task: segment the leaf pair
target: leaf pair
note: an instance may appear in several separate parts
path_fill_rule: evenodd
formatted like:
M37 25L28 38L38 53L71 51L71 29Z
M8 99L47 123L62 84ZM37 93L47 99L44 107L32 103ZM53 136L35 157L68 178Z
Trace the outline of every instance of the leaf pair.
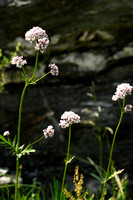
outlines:
M17 153L17 149L16 136L14 138L12 142L9 137L5 138L4 136L0 135L0 141L1 139L0 144L0 145L4 146L6 149L10 150L11 155L15 155L19 158L20 158L24 155L26 154L28 155L33 152L35 152L35 149L32 149L32 146L30 144L26 147L24 148L25 145L20 146L19 149L19 153Z

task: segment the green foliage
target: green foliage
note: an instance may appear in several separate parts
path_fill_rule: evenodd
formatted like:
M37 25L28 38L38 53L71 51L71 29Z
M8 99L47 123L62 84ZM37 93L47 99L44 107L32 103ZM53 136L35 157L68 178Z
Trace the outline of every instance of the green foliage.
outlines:
M60 184L54 177L53 184L50 184L51 196L48 200L52 198L52 200L66 200L66 198L73 200L93 200L93 199L97 200L101 199L112 200L129 200L128 196L127 183L128 183L127 179L120 179L119 174L121 174L123 170L116 171L113 164L112 157L116 135L120 125L124 113L125 97L123 101L123 106L120 105L121 111L121 116L115 131L114 133L110 127L102 127L101 119L100 118L101 112L101 108L98 104L95 92L95 86L92 82L92 92L91 97L92 97L96 107L96 112L86 109L89 114L91 113L92 120L87 120L84 122L92 126L97 137L99 142L99 165L95 164L93 160L89 156L86 160L78 158L77 159L85 163L94 167L96 172L90 173L91 176L99 181L99 185L101 186L101 190L97 196L91 193L83 187L83 177L82 173L79 179L78 166L75 171L73 182L74 182L75 190L69 192L66 188L65 181L67 166L76 156L70 156L71 126L69 126L69 136L68 143L67 156L65 160L65 166L62 184L62 187ZM38 65L38 61L39 51L37 51L34 72L29 80L28 75L22 65L22 75L24 79L25 83L24 89L23 89L20 102L19 113L18 126L18 130L17 141L15 136L12 142L9 135L5 137L2 135L0 135L0 144L10 151L10 154L16 156L16 182L10 177L12 184L2 185L0 187L0 200L18 200L46 200L45 192L43 190L41 184L34 180L33 184L29 185L25 184L20 184L19 181L20 176L19 165L20 165L19 160L23 155L28 155L36 151L31 147L45 137L44 135L34 142L30 144L25 147L25 144L20 146L20 136L22 108L25 92L28 86L35 84L50 73L52 72L49 72L36 80L35 79L36 72ZM18 43L16 47L15 52L12 52L9 58L7 56L2 54L2 49L0 49L0 93L4 88L4 78L5 68L10 62L13 57L17 55L20 47L20 43ZM102 149L103 145L103 139L106 135L107 141L108 150L110 154L109 159L108 166L106 172L103 168L103 153ZM107 131L114 135L112 145L110 146L108 138ZM48 61L50 55L47 53L43 58L42 62L45 63ZM14 186L15 188L15 198L14 195Z
M35 152L35 149L32 149L32 146L29 144L26 148L25 145L20 146L19 148L19 152L17 155L17 150L16 135L13 140L14 141L11 141L9 136L7 136L7 138L1 135L0 136L0 144L6 148L6 149L10 150L11 155L15 155L20 158L25 155L28 154L26 155L31 155L29 154Z
M29 144L28 146L24 148L25 145L20 146L19 149L19 154L16 155L20 158L24 155L26 155L24 154L30 155L30 153L34 153L36 150L31 148L33 147Z
M16 56L19 51L21 43L20 45L20 42L18 42L16 46L15 51L10 53L10 57L8 57L5 55L3 55L2 50L1 48L0 51L0 93L4 91L4 75L6 66L9 65L13 57Z
M13 155L16 154L16 138L15 136L12 142L9 137L8 135L7 138L1 135L0 136L0 141L1 139L0 144L6 148L7 149L11 151L9 152Z
M20 184L20 188L18 189L22 192L18 194L18 200L55 200L59 200L61 187L60 182L55 178L53 178L53 183L50 184L51 197L46 197L46 194L42 187L41 183L36 181L36 179L35 178L33 184L30 185L26 184ZM107 192L106 196L106 200L114 200L115 197L115 200L131 200L128 195L128 191L127 187L128 181L126 178L120 180L123 190L123 196L122 194L117 184L116 184L114 188L113 195L112 195ZM14 183L12 184L0 185L0 200L14 200ZM88 194L87 194L85 199L88 200L99 200L99 198L97 195L91 194L88 190ZM62 196L62 200L70 199L71 198L66 198L64 194ZM82 192L85 193L85 188L83 188ZM72 195L72 191L70 191L69 194ZM66 184L64 188L68 188Z
M53 180L53 184L50 184L50 188L52 200L59 200L60 198L61 185L60 184L58 180L54 177ZM62 196L62 200L66 200L66 198L64 194ZM64 186L67 187L67 185Z
M19 200L46 200L45 193L42 188L41 184L34 179L34 180L33 184L29 185L30 184L21 184L19 190L21 191L21 195L19 192L18 199ZM0 200L14 200L14 184L6 184L4 185L0 185Z

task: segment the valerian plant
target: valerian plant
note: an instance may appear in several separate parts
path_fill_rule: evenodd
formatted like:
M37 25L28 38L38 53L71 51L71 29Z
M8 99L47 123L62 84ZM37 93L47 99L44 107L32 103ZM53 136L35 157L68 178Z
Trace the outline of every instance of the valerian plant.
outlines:
M34 27L25 33L25 40L31 43L35 44L36 55L36 59L33 73L31 77L29 77L24 66L28 63L27 62L22 56L15 55L12 59L10 64L15 65L22 70L22 74L25 83L21 96L19 108L18 125L17 138L16 135L12 142L10 138L10 133L9 131L5 131L2 136L1 134L0 136L0 140L1 140L0 144L4 146L8 149L10 150L11 155L15 155L16 157L16 172L15 193L15 200L18 200L19 192L19 168L20 158L25 155L29 155L31 153L35 152L35 149L33 149L33 145L38 142L42 139L44 138L51 137L54 135L54 129L52 125L48 126L47 129L42 130L44 134L37 140L32 143L25 146L25 144L21 145L20 146L21 134L21 122L22 108L24 97L26 90L29 85L33 85L51 73L54 76L58 76L59 72L59 71L58 67L54 64L55 63L49 64L50 71L48 73L37 79L35 79L36 71L37 71L38 63L39 52L44 53L49 44L49 39L47 33L46 35L46 31L41 28L37 26L38 27Z
M62 200L62 195L63 193L65 180L67 168L68 164L71 162L74 157L70 156L70 149L71 133L71 128L72 124L79 123L80 121L80 117L77 113L76 115L73 111L66 111L62 114L61 119L59 125L60 126L62 127L60 128L65 128L69 127L69 132L68 143L67 152L67 156L65 160L65 165L63 177L62 183L60 196L60 200Z
M106 192L105 193L106 189L106 185L107 181L114 175L110 175L111 165L112 161L112 157L115 141L118 130L122 121L122 120L124 113L128 113L127 112L132 110L132 105L127 104L126 106L126 97L127 95L131 95L133 87L133 86L132 86L128 83L123 83L117 86L115 94L112 96L112 100L114 101L118 101L120 107L121 115L120 113L120 118L118 122L117 126L115 130L112 143L110 151L109 159L107 168L105 177L102 190L101 196L101 200L103 200L105 196ZM122 104L121 102L120 100L122 100Z
M8 130L3 133L3 135L0 135L0 144L6 148L10 150L11 155L16 156L16 170L15 193L15 200L19 200L21 195L19 188L19 172L20 158L25 155L29 155L31 153L35 152L34 145L35 144L44 138L51 137L53 136L55 131L53 126L49 125L48 127L43 130L43 134L40 138L33 142L25 146L25 144L21 144L21 126L22 110L25 93L29 85L34 85L45 77L49 74L51 74L54 76L58 76L59 70L57 66L53 63L49 64L50 71L42 76L36 80L36 74L38 63L39 52L44 53L47 48L49 44L49 39L46 31L41 28L37 26L33 28L26 32L25 36L25 40L31 43L35 44L36 56L35 64L32 76L31 77L27 74L25 66L28 62L21 56L15 55L12 59L10 64L15 65L22 71L22 75L25 83L22 92L20 100L18 120L18 125L17 134L12 141L10 138L10 133ZM122 185L118 178L118 174L122 172L122 170L117 170L119 171L114 170L111 172L112 157L116 136L124 114L132 110L132 105L126 104L125 99L127 95L131 94L133 87L128 83L123 83L117 86L116 91L112 98L113 101L118 101L120 108L121 113L119 121L113 136L113 139L110 151L109 159L107 169L105 173L105 177L102 183L103 184L101 194L100 200L105 199L105 195L106 191L107 181L115 177L119 185L120 193L122 190ZM60 200L64 199L63 197L64 190L71 199L71 194L65 189L64 189L66 173L68 165L75 157L70 155L71 130L71 126L76 123L80 123L80 116L72 111L65 111L61 117L59 125L62 128L69 128L68 144L67 151L67 155L65 160L65 164L63 177L61 189L60 194ZM81 194L82 185L83 181L82 175L80 180L78 177L78 171L77 169L74 181L76 189L77 195L77 199L86 198L87 192L82 195ZM95 195L93 195L88 199L93 199ZM111 199L115 199L114 195ZM122 104L121 101L119 101L122 100Z

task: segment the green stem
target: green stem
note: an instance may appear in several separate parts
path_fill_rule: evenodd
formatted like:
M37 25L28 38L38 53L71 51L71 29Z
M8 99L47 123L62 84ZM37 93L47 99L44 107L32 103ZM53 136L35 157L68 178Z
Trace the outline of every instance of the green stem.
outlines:
M99 162L101 170L102 170L102 136L100 135L98 136L99 142L99 147L100 153L99 158ZM99 132L99 134L100 134L100 133Z
M27 89L28 84L25 84L24 88L22 92L20 103L19 110L18 127L17 143L16 156L16 177L15 192L15 200L17 200L18 194L19 180L19 159L17 155L19 152L20 140L20 136L21 122L22 109L23 101L26 89Z
M37 49L36 55L36 59L34 71L32 76L30 80L28 81L31 82L32 82L33 78L34 79L36 72L38 64L38 60L39 52Z
M17 142L16 153L16 177L15 192L15 200L18 200L18 196L19 180L19 156L18 158L20 143L20 137L21 123L22 107L25 93L28 86L31 83L35 76L38 64L38 60L39 52L38 50L36 54L36 59L34 71L32 76L30 80L28 82L27 80L27 76L25 71L24 68L22 68L23 70L24 75L25 79L26 82L24 87L22 93L20 101L19 111L18 124Z
M44 135L37 140L31 144L30 143L29 147L32 146L44 138L45 136Z
M34 84L39 81L45 77L50 73L52 72L48 72L48 73L36 80L30 83L30 84Z
M115 141L117 132L118 132L119 127L121 123L124 112L125 101L125 97L123 100L123 106L122 106L120 118L115 131L112 143L110 153L108 165L106 174L104 183L102 191L101 200L103 200L105 189L108 176L109 172L112 159L112 157L114 146Z
M67 153L67 157L65 161L65 166L63 178L62 185L61 189L60 200L62 200L62 195L65 181L66 173L68 163L69 159L70 148L71 134L71 124L69 127L69 132L68 145Z
M23 73L25 82L27 82L27 75L25 70L23 66L22 67Z

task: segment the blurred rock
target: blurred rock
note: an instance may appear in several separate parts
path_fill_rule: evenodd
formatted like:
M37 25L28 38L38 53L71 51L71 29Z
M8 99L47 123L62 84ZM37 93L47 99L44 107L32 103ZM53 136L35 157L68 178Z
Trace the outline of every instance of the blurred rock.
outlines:
M98 55L91 53L87 52L81 53L77 53L73 52L73 53L64 54L57 57L52 57L51 62L52 62L62 65L66 63L68 63L70 65L72 64L77 66L76 70L82 73L90 72L99 72L104 69L105 65L105 57L102 55L98 54Z
M14 6L18 7L22 6L26 6L33 3L37 1L38 0L1 0L0 2L0 6L8 6L6 5L10 6Z
M8 42L7 49L12 49L14 52L14 50L18 43L20 43L20 47L19 54L25 57L32 57L36 55L36 52L34 48L34 45L28 42L23 38L21 37L17 37L15 40L9 43Z
M113 40L114 38L112 35L105 31L97 30L91 33L88 33L88 31L85 31L81 37L79 39L80 42L86 42L84 41L88 42L87 41L95 40L99 39L104 41L109 40Z

